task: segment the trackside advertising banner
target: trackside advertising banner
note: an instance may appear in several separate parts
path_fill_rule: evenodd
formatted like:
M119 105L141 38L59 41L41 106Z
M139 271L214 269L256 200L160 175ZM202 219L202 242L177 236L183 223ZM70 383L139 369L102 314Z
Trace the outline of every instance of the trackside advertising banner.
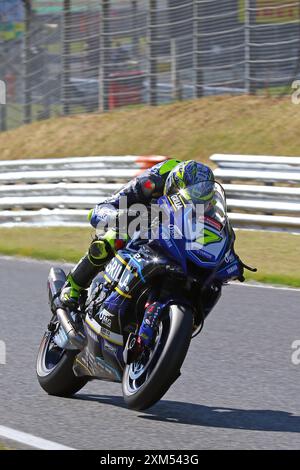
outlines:
M300 21L300 6L299 2L294 1L282 0L257 0L254 2L254 8L257 10L255 15L257 24L280 23L288 23ZM246 5L250 3L246 0L239 0L239 20L244 23L245 19L245 11Z

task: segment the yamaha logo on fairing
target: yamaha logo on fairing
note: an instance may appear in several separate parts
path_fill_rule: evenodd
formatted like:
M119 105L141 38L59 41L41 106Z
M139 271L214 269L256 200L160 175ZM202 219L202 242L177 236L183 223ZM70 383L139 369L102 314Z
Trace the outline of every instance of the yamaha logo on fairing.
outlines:
M234 256L231 251L230 249L225 255L224 258L225 262L228 264L234 261Z

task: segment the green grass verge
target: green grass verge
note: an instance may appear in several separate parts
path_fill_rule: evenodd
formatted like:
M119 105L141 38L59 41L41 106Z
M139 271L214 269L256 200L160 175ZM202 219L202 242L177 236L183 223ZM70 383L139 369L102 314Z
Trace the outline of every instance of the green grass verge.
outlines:
M9 228L0 228L0 253L7 255L14 255L38 259L57 260L69 262L77 262L87 249L90 241L94 232L92 228Z
M258 267L258 273L254 274L246 272L246 280L300 287L300 237L292 234L248 231L237 231L236 250L245 263ZM89 228L15 228L0 228L0 253L7 255L13 255L29 257L40 259L56 260L76 263L87 250L94 231Z
M4 446L4 445L0 443L0 451L7 450L11 450L6 446Z
M252 265L258 268L258 273L252 273L246 272L247 279L251 279L262 282L287 285L295 287L300 287L300 272L299 268L300 258L300 236L286 233L271 232L263 231L256 232L255 231L237 231L236 250L245 263Z
M104 114L85 114L67 117L54 118L24 126L7 132L0 133L0 159L42 158L51 157L98 155L154 154L165 155L182 159L197 159L205 162L214 153L224 153L280 155L299 155L300 141L298 121L299 107L292 104L290 95L281 99L249 96L218 96L169 104L156 107L142 106L123 108Z

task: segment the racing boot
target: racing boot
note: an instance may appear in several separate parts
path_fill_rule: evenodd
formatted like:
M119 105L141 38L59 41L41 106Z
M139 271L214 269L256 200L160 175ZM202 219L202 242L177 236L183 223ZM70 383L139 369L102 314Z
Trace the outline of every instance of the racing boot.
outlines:
M92 243L86 256L84 256L69 274L66 283L62 289L60 296L60 299L63 305L73 310L78 310L79 299L81 292L89 287L94 278L103 268L106 263L109 259L111 254L111 251L105 240L101 240L95 239Z
M82 258L75 268L70 273L67 278L67 281L60 294L60 299L63 305L71 309L78 310L79 298L82 291L88 288L95 277L103 268L116 251L125 245L126 241L117 238L117 234L115 230L109 230L99 239L97 238L93 240L86 256Z

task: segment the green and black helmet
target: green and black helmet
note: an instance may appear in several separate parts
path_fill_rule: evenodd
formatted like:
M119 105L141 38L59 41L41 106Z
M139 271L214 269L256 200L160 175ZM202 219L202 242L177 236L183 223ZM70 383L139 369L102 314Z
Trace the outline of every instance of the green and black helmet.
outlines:
M179 163L170 173L166 181L164 192L165 195L170 196L179 192L188 200L192 200L193 203L204 203L210 201L214 194L214 175L211 169L207 166L195 161L192 160Z

